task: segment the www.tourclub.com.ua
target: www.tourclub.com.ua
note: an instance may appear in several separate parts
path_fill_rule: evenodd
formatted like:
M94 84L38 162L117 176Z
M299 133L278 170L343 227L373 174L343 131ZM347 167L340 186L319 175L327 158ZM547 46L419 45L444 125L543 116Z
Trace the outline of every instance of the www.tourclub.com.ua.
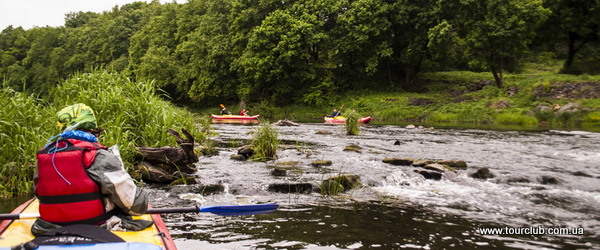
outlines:
M496 228L480 228L476 229L479 234L486 235L584 235L584 228L572 228L568 227L556 228L547 227L549 228L541 227L500 227Z

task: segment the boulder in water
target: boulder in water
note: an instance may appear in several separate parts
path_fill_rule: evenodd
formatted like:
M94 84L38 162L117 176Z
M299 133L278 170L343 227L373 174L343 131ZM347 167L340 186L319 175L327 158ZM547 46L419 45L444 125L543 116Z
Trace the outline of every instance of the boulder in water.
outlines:
M316 161L312 161L310 165L316 168L318 168L324 166L330 166L332 165L332 161L330 160L320 160Z
M413 165L413 160L411 159L393 158L386 158L382 160L384 161L382 162L394 165L410 166Z
M470 175L472 178L481 179L485 179L492 178L496 177L492 174L488 167L485 167L478 169L476 172Z
M426 179L441 180L442 176L442 173L433 171L421 170L415 170L413 171L420 174Z
M559 184L560 181L556 178L551 176L542 176L539 178L538 179L540 183L545 185L549 184L554 185Z

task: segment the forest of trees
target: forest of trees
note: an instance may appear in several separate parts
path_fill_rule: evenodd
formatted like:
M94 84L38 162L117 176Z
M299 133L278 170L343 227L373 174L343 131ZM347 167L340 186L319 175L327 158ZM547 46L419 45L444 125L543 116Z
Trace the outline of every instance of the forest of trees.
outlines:
M67 14L62 27L36 27L28 30L10 25L0 33L0 73L6 86L16 90L45 96L59 82L75 72L87 72L100 68L120 73L137 81L153 81L175 100L191 100L199 104L233 101L258 102L263 101L279 105L298 103L317 105L327 104L329 96L350 89L410 87L420 72L460 70L487 71L493 74L497 87L503 87L503 72L518 72L525 60L541 55L564 60L563 72L578 73L573 67L579 60L597 59L600 49L600 1L594 0L304 0L189 0L186 4L154 2L137 2L118 7L103 13L81 12Z

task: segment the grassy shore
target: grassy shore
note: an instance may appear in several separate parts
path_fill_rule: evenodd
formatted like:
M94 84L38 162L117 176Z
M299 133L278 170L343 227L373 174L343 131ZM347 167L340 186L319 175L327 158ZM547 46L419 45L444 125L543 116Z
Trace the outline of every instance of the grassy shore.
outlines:
M361 116L372 116L375 123L389 123L400 124L407 123L486 128L539 129L575 129L600 131L600 98L578 98L577 95L585 94L586 88L573 90L575 98L564 97L544 96L539 94L540 90L548 90L568 84L575 85L582 83L600 84L600 75L573 75L559 74L560 62L554 62L549 64L527 64L523 72L516 74L504 74L504 88L497 88L490 72L474 72L460 71L427 73L421 74L413 85L383 90L358 90L346 92L332 106L322 107L311 107L304 105L277 107L262 105L248 106L253 112L271 120L285 119L320 122L324 116L343 104L345 113L354 108ZM555 111L569 103L579 103L581 112L558 115L537 112L535 107L547 106ZM216 109L210 108L199 111L203 113L215 113ZM237 110L235 105L229 105L232 110Z

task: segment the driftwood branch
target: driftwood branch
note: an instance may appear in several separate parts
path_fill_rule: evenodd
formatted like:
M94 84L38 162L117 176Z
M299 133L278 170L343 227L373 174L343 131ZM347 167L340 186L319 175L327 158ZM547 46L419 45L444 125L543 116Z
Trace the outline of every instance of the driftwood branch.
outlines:
M168 129L168 133L174 136L177 142L180 147L162 147L158 148L146 147L138 147L139 152L138 157L144 163L139 165L151 175L151 171L149 172L146 170L154 168L159 168L163 170L159 175L164 175L165 172L171 175L178 171L188 173L195 173L196 169L193 163L198 162L198 158L194 152L194 137L186 130L182 128L182 132L185 136L185 138L182 137L180 133L172 129ZM169 181L163 176L158 178L154 178L147 176L142 176L146 181L153 182L158 179L158 182L164 183L164 181ZM158 171L153 172L158 174Z

